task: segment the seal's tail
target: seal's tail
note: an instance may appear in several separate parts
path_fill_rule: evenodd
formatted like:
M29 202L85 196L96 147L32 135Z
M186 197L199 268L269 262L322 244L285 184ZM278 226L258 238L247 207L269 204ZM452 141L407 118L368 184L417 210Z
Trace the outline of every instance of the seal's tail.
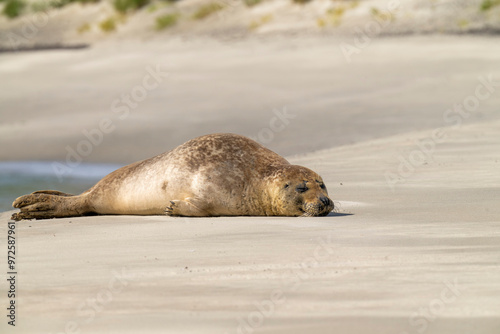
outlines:
M82 200L81 196L77 196L52 190L43 190L41 191L37 191L31 194L25 195L18 198L12 203L13 207L21 209L20 213L14 213L11 218L12 219L17 221L25 219L42 219L80 216L88 212L86 206L82 204Z

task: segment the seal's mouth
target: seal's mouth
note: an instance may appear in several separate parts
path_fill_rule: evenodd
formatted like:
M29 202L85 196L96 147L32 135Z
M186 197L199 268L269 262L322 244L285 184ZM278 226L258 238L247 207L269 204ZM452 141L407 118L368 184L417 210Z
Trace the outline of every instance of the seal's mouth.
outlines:
M299 209L303 214L299 216L303 217L326 216L333 210L334 206L333 202L327 197L321 197L318 201L312 202L308 202L304 203L302 208Z

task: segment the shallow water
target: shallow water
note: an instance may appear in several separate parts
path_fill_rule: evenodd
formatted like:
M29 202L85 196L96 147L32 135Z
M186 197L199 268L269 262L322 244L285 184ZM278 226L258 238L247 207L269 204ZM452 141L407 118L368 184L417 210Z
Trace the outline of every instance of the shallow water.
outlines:
M12 210L12 202L19 196L39 190L56 190L73 194L78 194L88 189L103 177L121 166L116 164L95 164L83 163L66 171L64 175L58 177L57 173L52 162L23 161L21 162L0 162L0 212Z

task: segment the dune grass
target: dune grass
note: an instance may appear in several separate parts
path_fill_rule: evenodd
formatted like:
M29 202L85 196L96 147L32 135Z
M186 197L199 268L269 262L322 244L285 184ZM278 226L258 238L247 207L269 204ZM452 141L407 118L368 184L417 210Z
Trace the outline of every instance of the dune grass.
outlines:
M100 26L101 30L108 33L116 30L117 24L116 19L112 17L109 18L104 20L99 23L99 28Z
M249 26L249 29L254 30L267 23L273 20L273 16L272 14L268 14L261 17L257 20L252 21Z
M160 16L156 18L156 29L158 30L162 30L173 26L178 22L179 14L175 13L171 14L168 14Z
M5 5L4 9L3 10L3 14L9 18L14 18L20 15L26 6L25 2L21 0L8 0Z
M81 34L85 33L91 30L91 25L89 23L85 23L81 25L77 30L78 33Z
M359 5L359 1L355 0L357 1L352 1L348 3L339 3L334 7L327 10L324 16L317 19L317 25L321 28L328 26L332 26L335 27L339 26L342 22L344 15L347 11L355 8ZM372 12L373 15L373 9Z
M491 9L496 6L500 5L500 0L483 0L483 1L480 6L480 9L483 11L487 11Z
M198 8L196 12L193 14L193 18L197 20L200 20L205 18L225 8L226 7L224 4L216 2L212 2Z
M255 6L256 5L262 2L262 0L244 0L244 3L249 7Z
M129 11L134 11L145 6L149 4L150 0L114 0L113 4L115 8L118 12L125 13Z

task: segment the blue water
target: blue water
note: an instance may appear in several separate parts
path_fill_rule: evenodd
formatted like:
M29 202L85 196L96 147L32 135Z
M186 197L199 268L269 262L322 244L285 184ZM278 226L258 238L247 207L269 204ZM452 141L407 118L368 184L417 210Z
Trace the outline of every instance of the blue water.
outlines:
M83 163L73 167L64 169L64 174L58 176L57 171L52 162L22 161L24 162L0 162L0 212L12 210L12 202L18 197L22 195L31 193L38 190L56 190L73 194L78 194L88 189L106 175L122 166L117 164L95 164Z

